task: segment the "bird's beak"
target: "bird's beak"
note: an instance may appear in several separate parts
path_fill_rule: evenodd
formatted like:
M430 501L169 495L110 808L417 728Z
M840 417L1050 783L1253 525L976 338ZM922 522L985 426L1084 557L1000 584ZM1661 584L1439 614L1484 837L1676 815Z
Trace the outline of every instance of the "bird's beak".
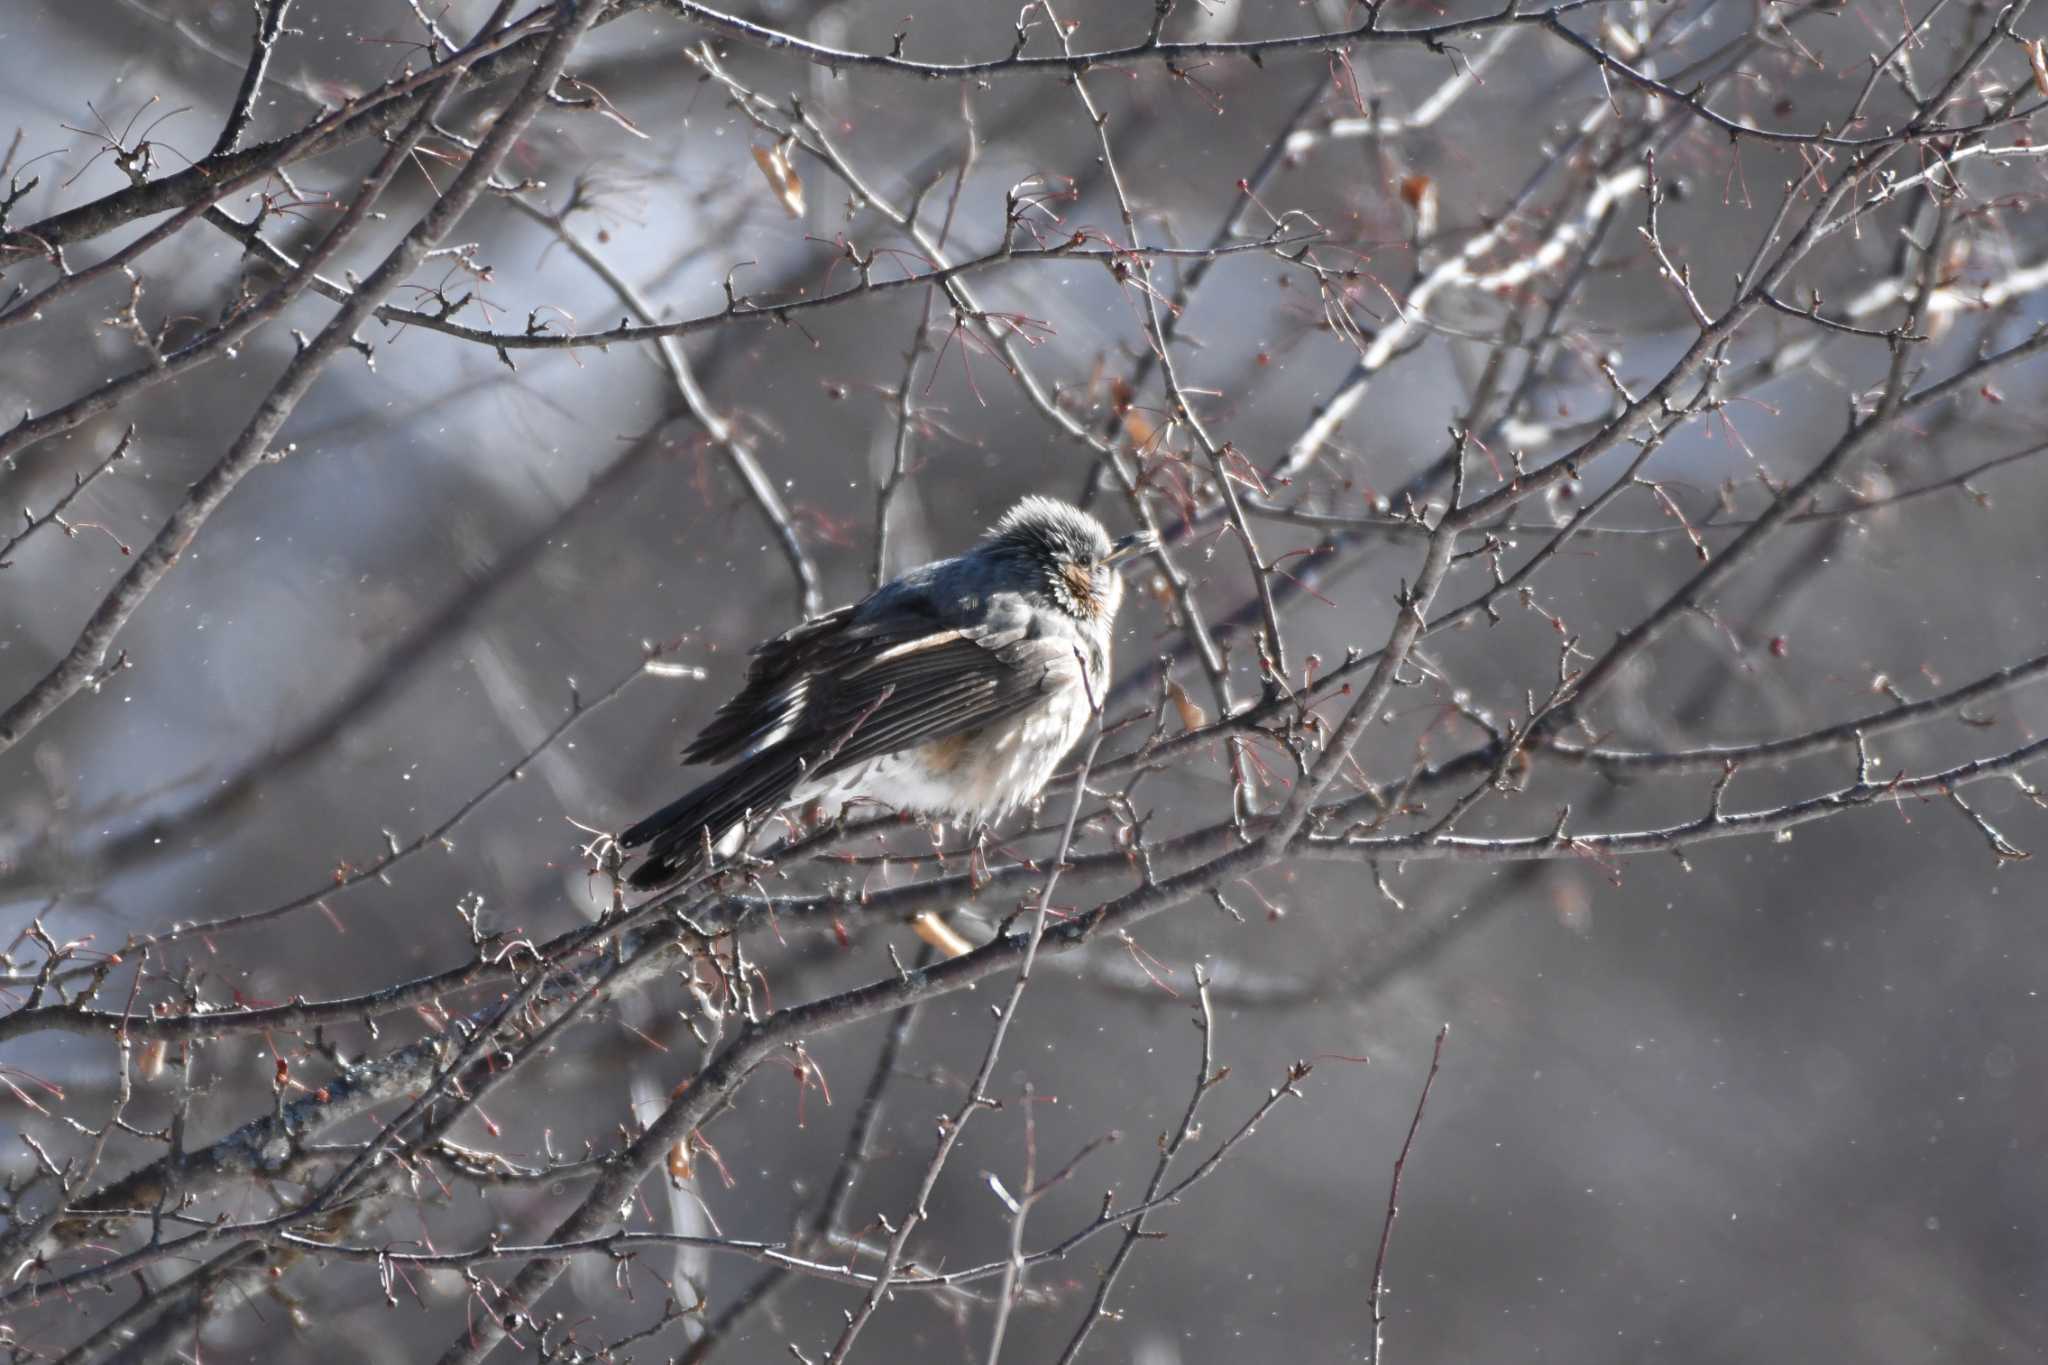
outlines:
M1125 536L1115 541L1102 563L1113 563L1151 551L1158 546L1158 537L1150 531L1141 531Z

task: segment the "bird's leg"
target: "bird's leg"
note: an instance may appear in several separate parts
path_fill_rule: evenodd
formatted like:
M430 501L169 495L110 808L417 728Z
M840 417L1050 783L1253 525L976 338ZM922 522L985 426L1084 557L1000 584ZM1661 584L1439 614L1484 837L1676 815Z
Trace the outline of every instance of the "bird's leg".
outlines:
M971 890L977 893L993 879L987 856L990 827L986 822L977 822L973 828L968 851L968 872Z

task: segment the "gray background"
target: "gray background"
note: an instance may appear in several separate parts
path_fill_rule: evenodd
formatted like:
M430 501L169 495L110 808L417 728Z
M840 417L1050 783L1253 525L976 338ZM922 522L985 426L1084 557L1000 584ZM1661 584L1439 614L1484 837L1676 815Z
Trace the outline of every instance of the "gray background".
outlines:
M1235 1127L1297 1056L1331 1059L1184 1206L1159 1215L1091 1358L1206 1362L1359 1359L1387 1181L1441 1021L1452 1037L1410 1162L1389 1275L1389 1358L1491 1360L2031 1359L2048 1333L2037 861L1996 866L1983 838L1940 802L1881 807L1802 829L1795 838L1532 869L1420 864L1388 875L1407 908L1381 900L1361 868L1263 873L1233 901L1256 912L1240 927L1201 903L1150 922L1138 942L1185 989L1188 966L1211 959L1224 985L1203 1145ZM477 893L500 922L538 937L592 912L573 821L615 829L679 790L673 756L737 675L745 647L794 621L787 572L742 493L673 402L648 353L522 355L516 374L488 352L429 334L366 328L376 367L346 355L299 410L290 459L252 476L122 637L136 665L0 760L0 843L19 861L62 871L0 905L9 935L56 895L52 925L104 945L179 920L261 909L432 825L525 750L561 712L633 667L642 641L681 638L708 681L645 680L459 832L454 850L193 958L222 995L340 995L461 960L459 896ZM1680 630L1604 709L1619 743L1731 742L1786 733L1883 706L1881 673L1917 698L2040 650L2041 471L2021 463L1961 492L1794 531L1735 583L1720 626ZM600 31L573 66L651 135L644 142L592 118L547 117L515 157L559 205L577 174L599 177L607 256L676 315L715 310L738 261L740 287L816 288L832 237L889 240L810 164L806 217L791 222L772 201L747 149L764 141L678 58L684 26L644 15ZM872 549L873 481L921 294L853 303L804 329L749 326L692 343L719 410L739 420L795 514L829 603L864 591ZM187 105L152 134L165 166L209 144L238 72L149 15L240 53L247 8L231 4L16 4L0 19L0 134L51 153L31 216L121 184L85 101L116 125ZM1092 1216L1102 1188L1139 1189L1196 1071L1189 1004L1149 985L1123 947L1049 968L1030 994L996 1078L1033 1106L1043 1164L1112 1128L1125 1134L1033 1215L1034 1246ZM1359 243L1361 267L1399 293L1413 268L1391 173L1427 173L1447 228L1485 219L1564 124L1605 96L1584 58L1530 33L1436 126L1387 143L1335 142L1279 174L1263 196ZM1091 76L1151 227L1203 241L1308 85L1331 65L1319 55L1194 72L1221 102L1148 68ZM577 518L461 633L252 809L110 871L92 862L104 837L174 814L298 728L632 443L667 431L667 449ZM1076 493L1083 456L1056 442L989 358L955 344L921 399L943 431L896 505L896 565L949 554L1019 493ZM1298 284L1258 256L1225 261L1185 319L1185 381L1218 391L1216 428L1263 465L1351 361ZM835 1162L881 1026L813 1045L835 1104L764 1071L710 1132L735 1182L702 1181L701 1197L731 1236L779 1238ZM427 1358L461 1329L465 1291L453 1275L419 1275L388 1310L372 1273L340 1265L289 1286L313 1324L297 1330L274 1301L224 1315L206 1342L210 1360ZM1796 477L1838 434L1847 394L1883 376L1882 343L1858 343L1691 425L1655 467L1697 515L1725 481ZM489 1105L507 1151L606 1139L626 1117L629 1078L656 1094L688 1074L672 999L581 1025L543 1075ZM149 392L134 463L95 487L78 512L135 545L218 453L292 343L281 328L235 359ZM769 96L801 93L886 193L960 142L953 88L733 49L734 68ZM1342 453L1292 492L1392 488L1443 449L1479 349L1441 334L1400 360L1344 427ZM1689 188L1665 226L1712 306L1798 157L1697 132L1668 158ZM923 1014L854 1221L907 1202L942 1112L982 1053L990 988ZM125 567L111 538L42 536L0 577L0 693L20 693ZM1088 176L1095 151L1070 91L1030 79L972 93L984 146L956 231L982 248L1008 185L1031 173ZM1076 392L1099 363L1121 367L1141 344L1131 297L1099 265L1023 265L981 282L991 303L1050 321L1038 372ZM1541 580L1539 597L1599 650L1695 565L1678 536L1587 541ZM1571 330L1647 383L1688 338L1645 258L1639 198L1602 253ZM48 405L137 360L132 341L94 323L122 301L102 283L52 321L0 339L0 412ZM515 329L537 302L598 327L619 304L540 229L486 203L459 231L496 270L481 291ZM275 75L319 90L388 76L415 33L404 5L300 3ZM1575 802L1574 828L1636 828L1696 814L1707 779L1618 786L1542 771L1525 795L1482 806L1470 833L1536 833ZM1001 1255L1007 1231L982 1175L1022 1165L1021 1105L981 1118L947 1172L921 1258L962 1265ZM2041 432L2040 367L1997 379L2005 402L1977 402L1927 438L1901 433L1858 473L1923 484ZM1532 612L1431 642L1430 656L1486 707L1507 715L1555 677L1557 636ZM1823 69L1757 61L1793 106L1784 123L1834 117L1898 18L1869 6L1799 31ZM1369 551L1290 621L1296 655L1378 644L1413 542ZM1921 770L2018 745L2048 718L2023 690L1885 741L1878 768ZM900 925L757 944L781 1001L886 972L885 941L914 946ZM188 235L148 259L145 315L212 317L242 266L226 238ZM878 1320L859 1354L874 1360L979 1357L985 1321L903 1300ZM1011 1359L1051 1359L1087 1296L1110 1239L1091 1242L1032 1282L1058 1299L1019 1310ZM852 1291L801 1284L726 1355L783 1359L785 1341L821 1354ZM270 1059L255 1039L204 1053L201 1133L220 1132L266 1103ZM44 444L0 476L9 505L47 506L126 418ZM61 1083L80 1114L107 1096L108 1049L36 1036L9 1046L8 1065ZM549 1197L422 1203L442 1246L496 1227L525 1241L553 1224ZM901 6L762 6L758 16L830 42L874 48L899 26ZM1449 75L1448 59L1402 46L1360 53L1356 79L1392 112L1409 108ZM1890 271L1899 218L1835 242L1807 273L1831 301ZM952 5L917 12L913 55L1003 51L1011 16ZM1145 790L1169 824L1216 819L1229 781L1220 761L1169 772ZM1743 773L1731 804L1764 806L1853 779L1847 755ZM1359 760L1381 781L1442 711L1430 689L1399 695ZM2038 170L1986 176L2020 200L1984 238L2030 263L2043 252ZM650 1311L568 1280L549 1303L619 1334ZM2022 848L2048 819L2003 782L1972 803ZM1245 599L1236 546L1186 555L1220 613ZM1598 377L1572 364L1542 394L1545 415L1597 416ZM1134 595L1121 659L1139 668L1168 641L1157 602ZM1086 6L1077 44L1128 41L1150 7ZM1293 5L1206 21L1243 37L1342 16ZM1117 229L1099 188L1062 210L1068 223ZM75 1340L83 1317L41 1313L24 1341ZM1613 526L1668 526L1646 493L1619 505ZM1501 311L1460 297L1438 314L1479 332ZM304 185L341 186L363 149L302 172ZM402 175L382 241L425 202ZM1746 333L1745 357L1799 332L1768 318ZM1264 525L1270 554L1316 542L1306 527ZM260 118L273 134L305 116L287 89ZM55 1126L0 1095L0 1123L50 1134ZM1952 366L1974 336L1966 319L1929 356ZM1441 757L1473 740L1444 722L1425 743ZM710 1267L714 1306L753 1269ZM292 324L317 327L327 305L300 304Z

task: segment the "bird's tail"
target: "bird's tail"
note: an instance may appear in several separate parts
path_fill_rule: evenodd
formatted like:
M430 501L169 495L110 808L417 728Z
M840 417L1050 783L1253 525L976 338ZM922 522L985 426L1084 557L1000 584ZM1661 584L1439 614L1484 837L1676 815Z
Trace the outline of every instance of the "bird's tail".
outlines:
M707 834L714 847L751 819L759 820L786 805L804 770L794 750L773 747L741 761L630 827L619 838L620 846L629 850L649 845L647 855L628 876L628 885L641 890L656 889L680 878L701 862Z

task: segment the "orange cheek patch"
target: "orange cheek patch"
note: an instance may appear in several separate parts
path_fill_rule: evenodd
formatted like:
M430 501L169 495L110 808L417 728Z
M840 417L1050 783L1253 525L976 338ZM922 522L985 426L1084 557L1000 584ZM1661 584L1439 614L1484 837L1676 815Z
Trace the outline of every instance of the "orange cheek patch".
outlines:
M1096 606L1093 580L1089 571L1081 566L1069 564L1061 569L1062 575L1077 604L1085 609L1092 609Z

